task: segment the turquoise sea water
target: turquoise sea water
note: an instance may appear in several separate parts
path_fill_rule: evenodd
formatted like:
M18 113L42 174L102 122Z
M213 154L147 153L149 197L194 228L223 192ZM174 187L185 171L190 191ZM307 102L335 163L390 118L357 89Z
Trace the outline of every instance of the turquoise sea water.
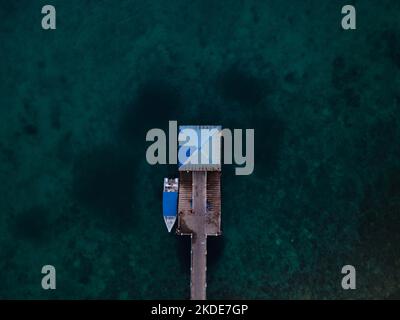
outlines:
M235 176L233 166L224 166L222 177L222 237L208 239L208 299L309 299L400 298L400 128L400 1L352 1L357 10L357 31L343 31L340 26L341 7L349 1L230 0L172 1L51 0L57 11L57 30L41 30L41 8L48 2L32 0L2 0L0 6L0 297L24 299L70 298L153 299L181 299L189 297L190 240L167 233L161 214L162 178L178 173L175 165L151 166L146 162L146 132L152 128L168 128L168 120L177 120L179 124L217 124L229 128L255 128L255 172L249 176ZM357 291L344 291L341 287L341 267L349 263L357 268ZM47 291L41 289L41 267L47 264L55 265L57 272L57 290Z

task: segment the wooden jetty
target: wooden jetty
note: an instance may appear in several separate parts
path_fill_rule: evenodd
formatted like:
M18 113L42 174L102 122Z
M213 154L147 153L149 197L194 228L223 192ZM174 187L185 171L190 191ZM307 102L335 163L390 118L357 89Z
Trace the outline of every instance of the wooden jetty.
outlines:
M217 236L221 234L221 192L220 183L221 171L180 171L180 178L178 208L178 222L177 235L191 235L191 300L202 300L206 299L206 290L207 284L206 280L207 260L207 236Z

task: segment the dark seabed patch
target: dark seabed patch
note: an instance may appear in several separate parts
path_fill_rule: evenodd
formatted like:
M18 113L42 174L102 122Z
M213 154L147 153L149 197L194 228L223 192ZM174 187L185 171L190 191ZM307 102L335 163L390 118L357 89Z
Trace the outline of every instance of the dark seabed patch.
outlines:
M344 90L350 85L357 83L357 81L362 74L361 68L357 65L353 64L341 55L337 55L334 59L332 63L332 70L331 81L334 88L338 90Z
M12 227L11 228L13 234L15 238L22 239L37 245L43 244L51 235L51 222L49 218L49 213L48 209L42 206L35 206L19 213L18 212L11 223Z
M233 66L228 70L221 74L217 82L217 90L222 97L227 101L234 102L251 107L258 104L263 98L271 92L271 84L265 79L261 79L243 71L237 66Z
M400 68L400 34L398 33L394 30L388 30L383 32L381 37L386 45L386 54L388 57L397 68Z
M365 266L361 271L360 277L364 278L364 283L363 289L369 297L377 296L400 299L400 293L398 285L400 279L400 272L398 267L400 264L400 195L400 168L395 168L388 171L374 183L366 186L363 199L360 205L360 221L358 254L359 264ZM380 275L381 272L385 275L383 279ZM369 263L365 265L365 261L369 261Z

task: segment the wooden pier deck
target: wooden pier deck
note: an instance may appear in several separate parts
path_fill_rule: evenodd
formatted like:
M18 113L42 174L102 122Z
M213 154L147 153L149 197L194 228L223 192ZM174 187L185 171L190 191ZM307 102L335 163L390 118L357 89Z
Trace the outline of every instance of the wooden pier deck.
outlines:
M221 234L220 226L221 222L220 176L221 171L190 171L192 172L180 171L180 180L178 208L178 226L177 233L180 235L191 235L191 300L202 300L206 299L207 241L207 236L212 235L216 236Z

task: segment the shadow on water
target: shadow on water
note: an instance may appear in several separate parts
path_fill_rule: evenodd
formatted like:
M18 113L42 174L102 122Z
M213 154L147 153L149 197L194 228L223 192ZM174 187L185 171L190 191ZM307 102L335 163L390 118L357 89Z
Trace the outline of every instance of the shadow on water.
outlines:
M134 197L134 171L133 158L131 153L125 149L112 146L99 146L81 155L75 160L74 167L74 178L73 187L76 200L86 206L93 215L109 225L124 228L132 226L134 219L132 212L132 205Z
M191 265L190 261L191 257L190 253L191 249L191 241L190 236L176 236L175 238L176 244L175 248L176 248L179 259L180 264L180 272L190 272L190 265Z
M255 174L260 175L271 174L274 170L278 160L283 141L285 130L285 123L271 108L269 102L269 98L277 88L274 82L274 74L273 70L270 71L271 75L267 78L261 78L255 76L238 65L234 65L219 76L217 81L216 90L226 105L231 109L237 104L244 110L243 116L233 122L227 121L230 128L255 128ZM243 132L243 141L245 137Z
M223 236L209 236L211 237L207 237L207 264L209 267L213 267L220 259L223 253L225 246L225 237Z
M140 86L133 102L128 104L123 110L121 117L119 134L122 140L129 144L134 144L136 148L144 147L146 134L148 130L155 128L168 129L168 120L176 120L179 114L183 108L181 98L178 90L171 85L164 81L150 81Z
M133 225L135 220L133 207L137 198L135 187L135 181L141 173L137 170L145 161L146 147L151 144L145 140L147 131L153 128L160 128L168 131L168 120L174 120L182 106L180 95L177 89L165 81L152 80L141 85L138 89L132 103L127 104L122 110L114 145L97 146L75 158L73 174L74 178L73 187L76 200L87 208L100 221L111 227L126 229ZM176 176L176 166L155 166L151 171L153 176L159 176L158 180L150 179L153 189L159 191L159 186L164 176Z

